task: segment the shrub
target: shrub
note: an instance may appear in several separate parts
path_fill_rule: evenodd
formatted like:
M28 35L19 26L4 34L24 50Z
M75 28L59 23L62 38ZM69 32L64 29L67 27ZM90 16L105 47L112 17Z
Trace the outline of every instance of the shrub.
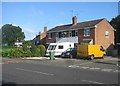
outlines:
M31 47L32 56L36 56L37 50L37 49L36 45L32 44Z
M2 46L2 57L13 57L13 54L16 49L16 47L10 46Z
M16 49L11 49L9 52L9 57L13 58L14 56L14 52L15 54Z
M26 57L31 57L32 55L32 51L31 53L30 49L28 49L25 51L24 52L23 56Z
M19 48L20 49L16 49L14 52L13 56L19 58L19 57L23 57L24 50L23 52L23 50Z
M28 49L26 44L23 44L23 51L27 51Z
M8 57L9 56L9 52L7 51L2 51L2 57Z
M38 47L36 48L40 49L39 52L40 52L40 56L45 56L46 49L44 45L38 45Z
M37 48L35 56L40 57L41 56L40 51L40 50L41 49Z

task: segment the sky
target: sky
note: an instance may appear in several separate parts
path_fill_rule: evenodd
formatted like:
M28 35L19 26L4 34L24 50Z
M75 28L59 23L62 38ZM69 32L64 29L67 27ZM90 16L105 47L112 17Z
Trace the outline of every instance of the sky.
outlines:
M43 32L44 30L44 26L47 26L48 29L50 29L56 26L62 25L65 24L71 24L72 22L72 18L73 16L77 16L77 18L78 22L82 22L92 20L98 19L105 18L109 21L112 21L110 20L118 15L118 2L2 2L2 25L7 24L12 24L16 26L20 26L25 34L26 37L25 40L32 40L39 32Z

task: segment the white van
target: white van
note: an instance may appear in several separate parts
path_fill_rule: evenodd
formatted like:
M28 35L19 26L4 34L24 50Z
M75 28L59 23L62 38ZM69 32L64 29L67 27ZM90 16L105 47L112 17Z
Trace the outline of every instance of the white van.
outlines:
M48 54L52 51L56 53L53 54L56 56L60 56L63 52L69 48L74 48L74 43L68 42L63 42L61 43L50 43L48 47L46 52L46 56L51 56Z

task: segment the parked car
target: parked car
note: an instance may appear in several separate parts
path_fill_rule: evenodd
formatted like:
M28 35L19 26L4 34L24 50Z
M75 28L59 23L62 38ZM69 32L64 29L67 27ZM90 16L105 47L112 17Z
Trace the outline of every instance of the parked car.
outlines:
M75 48L68 48L66 51L61 54L61 57L67 57L72 58L77 56L77 49Z

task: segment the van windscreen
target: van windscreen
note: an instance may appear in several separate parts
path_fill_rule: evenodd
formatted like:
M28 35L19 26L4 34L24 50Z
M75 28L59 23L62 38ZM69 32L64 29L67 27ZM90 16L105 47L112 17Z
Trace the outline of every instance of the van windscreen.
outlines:
M57 45L50 45L48 49L49 50L55 50L56 46Z

